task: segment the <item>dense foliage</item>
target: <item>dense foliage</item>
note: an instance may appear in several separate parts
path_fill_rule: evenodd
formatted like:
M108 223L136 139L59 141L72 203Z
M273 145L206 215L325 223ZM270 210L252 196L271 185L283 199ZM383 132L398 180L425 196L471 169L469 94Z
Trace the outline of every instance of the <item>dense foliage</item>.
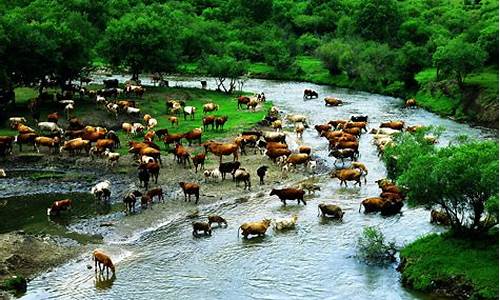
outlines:
M396 146L388 148L384 155L384 159L388 165L391 175L397 178L397 182L406 189L409 200L416 205L423 205L428 207L437 206L444 210L450 219L454 233L461 236L466 235L477 235L485 232L498 223L498 184L499 176L498 143L491 141L480 141L458 140L447 147L439 148L426 144L425 140L416 135L405 134L399 137Z
M211 55L231 60L266 63L276 73L298 74L303 71L296 63L302 55L315 55L323 60L331 74L348 76L350 86L371 91L400 94L417 86L414 75L424 69L435 66L440 79L456 80L460 85L471 71L486 65L498 65L498 1L491 0L471 1L441 0L434 1L416 0L397 1L393 0L263 0L253 1L233 0L189 1L71 0L13 0L0 3L0 77L4 86L9 84L20 85L37 82L47 74L62 81L77 77L84 67L106 64L126 68L136 76L141 72L174 72L177 66L184 63L197 63L201 66Z

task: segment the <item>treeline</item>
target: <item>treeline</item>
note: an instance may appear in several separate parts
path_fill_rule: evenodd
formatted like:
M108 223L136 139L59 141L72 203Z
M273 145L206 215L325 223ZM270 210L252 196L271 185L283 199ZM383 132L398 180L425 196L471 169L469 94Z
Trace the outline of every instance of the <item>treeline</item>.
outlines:
M354 88L391 94L396 94L416 88L415 74L425 68L436 67L438 78L454 80L460 87L470 72L485 65L498 65L498 1L490 0L409 0L405 1L387 0L211 0L164 1L145 0L13 0L0 2L0 79L4 88L35 83L49 75L61 82L76 78L93 66L104 65L126 69L136 76L142 72L173 73L180 64L195 62L202 68L198 71L217 76L235 77L246 73L248 64L263 61L277 73L297 74L303 71L296 63L296 56L311 55L320 57L332 75L344 74Z

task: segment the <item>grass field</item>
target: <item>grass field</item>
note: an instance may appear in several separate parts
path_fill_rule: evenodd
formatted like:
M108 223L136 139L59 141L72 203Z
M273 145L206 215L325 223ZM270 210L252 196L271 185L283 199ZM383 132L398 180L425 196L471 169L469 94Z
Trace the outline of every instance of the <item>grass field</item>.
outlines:
M168 128L171 133L183 133L202 126L203 111L202 107L204 103L213 102L220 105L220 110L208 114L219 116L227 115L228 119L222 132L209 129L203 133L202 140L227 138L236 135L242 130L250 128L257 122L263 119L267 111L272 105L269 101L264 104L261 110L252 112L245 109L237 111L237 102L234 95L228 95L223 93L193 88L170 88L148 87L144 99L131 98L137 102L142 114L149 114L158 120L158 126L154 129ZM126 136L120 129L123 122L143 122L142 117L134 120L122 112L117 120L103 108L98 106L92 101L85 99L76 101L75 116L80 118L85 124L100 125L108 128L118 129L117 133L122 141L122 148L117 151L123 154L127 152L126 143L131 137ZM194 120L186 120L179 115L179 128L173 127L168 120L169 115L165 103L167 99L186 100L186 105L195 106L197 109ZM25 101L20 98L15 107L8 112L8 116L26 116L31 127L37 128L27 111ZM41 119L45 120L47 114L57 111L63 115L63 108L54 103L46 105L42 108ZM9 128L7 123L0 125L0 135L16 135L16 131ZM29 95L23 87L20 91L16 90L16 95ZM141 136L131 138L137 140L142 140ZM62 127L66 126L66 121L62 120Z
M496 237L492 237L491 240L477 240L479 241L456 239L452 238L445 235L431 234L418 239L401 250L401 257L406 258L406 265L403 271L403 280L406 281L417 290L426 291L431 291L436 282L450 282L450 280L456 280L460 283L466 283L472 285L474 290L473 298L478 299L498 299L498 280L499 276L498 255L498 241Z

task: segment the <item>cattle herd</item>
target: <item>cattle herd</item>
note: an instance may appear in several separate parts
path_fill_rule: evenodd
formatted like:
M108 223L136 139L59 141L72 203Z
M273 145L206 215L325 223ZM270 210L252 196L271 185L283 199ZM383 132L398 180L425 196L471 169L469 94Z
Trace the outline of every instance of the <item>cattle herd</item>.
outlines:
M97 91L82 91L94 98L97 106L106 110L116 118L122 113L137 122L123 122L121 128L128 137L143 137L142 141L128 141L128 153L133 154L133 162L138 164L137 171L139 188L125 193L123 199L126 214L134 213L138 201L143 209L151 208L154 202L165 202L162 187L149 188L150 180L157 184L162 164L162 148L154 141L163 141L167 153L172 153L175 161L184 168L194 167L195 175L200 168L205 183L212 181L224 181L229 173L237 187L244 183L243 189L251 189L251 172L239 162L240 155L248 155L248 150L253 150L253 155L266 155L284 174L295 171L302 167L303 171L312 174L316 172L317 164L312 155L312 147L303 144L292 150L287 142L288 134L282 131L285 124L292 128L298 140L310 126L306 116L295 114L287 115L283 118L278 108L273 106L260 123L260 128L242 132L231 141L202 140L203 132L209 130L222 130L229 117L206 114L219 110L220 105L212 102L203 105L202 127L183 133L170 133L167 128L155 129L159 122L151 115L142 113L134 100L116 100L117 95L124 93L142 97L146 89L139 85L127 84L124 90L119 89L117 80L106 80L104 89ZM10 155L16 143L21 153L23 145L30 145L38 152L45 146L51 154L59 154L65 151L72 156L86 154L93 158L104 158L112 169L122 156L114 150L122 146L117 133L102 126L90 126L71 115L77 107L73 100L62 99L58 101L63 106L69 126L64 130L58 123L59 113L49 114L47 122L36 119L38 130L28 127L26 117L13 116L9 120L10 126L19 132L17 136L0 136L0 155ZM359 138L368 131L368 116L359 115L312 126L319 136L325 139L336 166L329 175L347 187L349 182L359 185L366 184L367 167L359 160ZM405 198L404 191L386 178L377 181L382 194L361 201L359 211L363 205L365 213L379 212L383 215L399 214ZM403 121L388 121L371 130L373 141L381 154L393 141L394 135L404 130L414 133L420 126L407 127ZM299 215L274 220L266 219L242 224L238 229L246 239L250 235L264 235L272 223L276 230L293 228L297 222ZM317 185L305 184L271 190L269 196L277 196L284 206L287 200L296 200L298 204L307 204L304 198L306 190L310 193L320 189ZM180 100L168 100L165 107L170 114L168 119L173 127L178 127L180 116L185 120L194 118L197 109ZM227 226L227 222L222 216L212 215L206 221L192 222L193 236L201 234L212 235L212 223ZM203 183L199 182L178 182L185 200L199 202ZM109 203L112 189L112 182L104 180L92 187L90 191L98 202ZM250 97L238 96L236 109L246 108L252 112L266 99L263 93ZM342 221L344 213L340 207L332 203L322 203L317 206L320 215ZM56 216L72 207L72 199L65 199L54 202L47 212L49 216ZM97 267L115 271L111 258L97 249L93 255ZM210 153L219 159L218 168L205 169L205 160ZM265 184L265 179L269 166L261 165L256 172L260 185ZM324 99L326 106L341 106L343 101L329 96ZM432 211L432 222L447 224L441 212ZM318 93L309 89L304 91L304 100L318 98ZM198 144L202 152L190 153L192 143ZM437 139L429 134L426 138L431 144ZM232 161L223 162L223 156L233 156ZM415 106L414 100L406 105Z

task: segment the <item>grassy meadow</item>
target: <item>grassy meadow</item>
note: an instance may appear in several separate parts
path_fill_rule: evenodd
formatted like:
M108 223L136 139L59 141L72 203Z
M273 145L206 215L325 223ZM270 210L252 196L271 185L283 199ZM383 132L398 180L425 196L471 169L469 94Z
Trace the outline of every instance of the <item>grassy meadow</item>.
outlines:
M267 101L259 111L251 112L246 109L238 110L237 106L236 95L230 95L219 92L199 89L174 87L170 88L162 87L146 87L146 92L143 98L123 98L137 101L137 105L141 110L141 115L149 114L158 120L158 126L154 129L166 128L172 133L184 133L196 128L202 128L203 104L213 102L219 105L219 110L207 114L219 116L228 116L228 120L225 125L223 131L211 130L211 126L202 134L202 140L219 139L237 135L242 130L250 128L257 122L263 119L267 111L272 106L271 102ZM128 136L121 131L121 123L126 122L137 122L144 123L142 118L132 118L124 113L120 113L118 119L106 111L104 107L98 106L90 99L76 100L74 115L79 118L86 124L99 125L116 130L122 142L122 147L116 151L124 155L127 151L126 140L142 140L142 136ZM168 120L169 114L165 102L171 99L186 101L186 105L194 106L197 108L194 120L189 119L185 120L182 113L179 117L179 127L174 127ZM16 89L16 106L7 112L7 116L26 116L29 125L36 129L36 125L31 118L26 106L27 100L36 95L36 91L28 88ZM41 121L46 120L46 115L56 111L63 115L63 107L55 103L51 103L43 106L41 116ZM16 135L17 131L10 129L7 122L0 125L0 135ZM63 128L67 127L66 120L60 120ZM91 88L99 88L99 86L91 86Z

